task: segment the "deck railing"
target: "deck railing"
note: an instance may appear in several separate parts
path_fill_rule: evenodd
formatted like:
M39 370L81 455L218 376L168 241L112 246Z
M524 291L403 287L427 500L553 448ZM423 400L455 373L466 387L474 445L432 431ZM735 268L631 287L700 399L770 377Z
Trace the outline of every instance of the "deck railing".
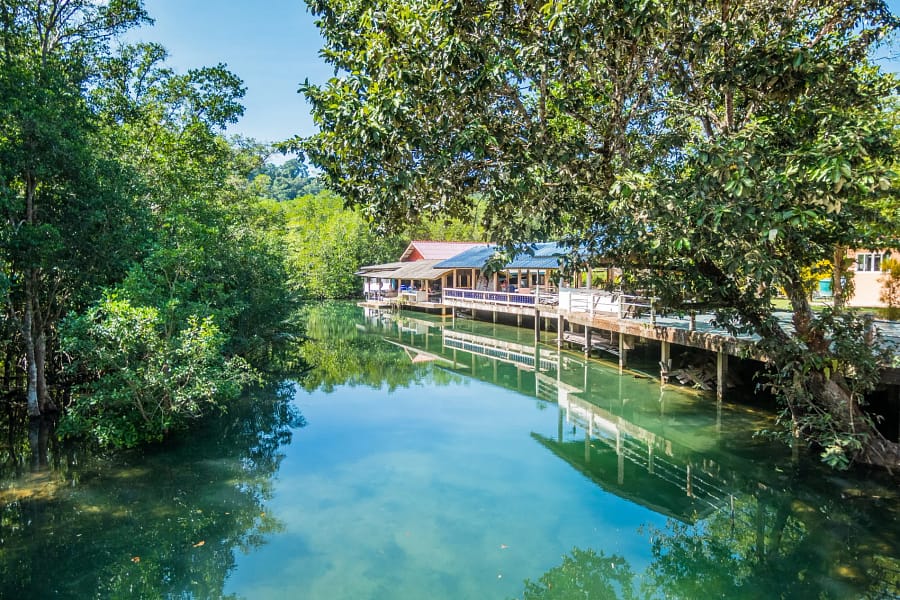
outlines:
M600 290L572 288L560 288L559 307L574 312L584 312L592 315L597 313L614 315L622 319L649 316L652 322L655 322L656 310L656 299L640 296Z
M651 322L655 322L656 312L656 299L607 291L570 288L560 288L559 292L542 290L525 293L447 288L443 290L443 300L461 300L494 305L532 307L536 304L557 306L568 311L592 314L611 314L623 319L630 318L650 317Z
M455 288L444 288L444 301L451 300L466 300L470 302L481 302L485 304L497 304L507 306L534 306L536 300L540 304L555 304L558 299L557 294L541 290L538 295L533 292L526 293L510 292L493 292L489 290L467 290Z

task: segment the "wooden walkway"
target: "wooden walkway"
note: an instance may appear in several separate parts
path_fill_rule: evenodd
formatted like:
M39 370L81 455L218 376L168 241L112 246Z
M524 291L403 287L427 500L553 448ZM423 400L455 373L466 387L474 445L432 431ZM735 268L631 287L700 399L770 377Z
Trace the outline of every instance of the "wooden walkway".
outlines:
M536 341L540 339L540 329L549 330L551 321L556 321L557 345L572 344L585 348L587 354L594 350L603 351L619 358L620 367L626 367L627 351L633 347L635 339L659 342L661 346L660 365L670 365L671 344L707 351L716 355L717 396L724 394L728 356L766 361L766 356L756 348L757 336L749 335L735 336L717 324L712 314L695 314L691 316L656 315L650 305L641 304L642 300L632 296L619 296L593 291L562 289L559 298L566 297L567 302L549 302L550 295L543 291L536 304L534 295L529 297L530 305L516 294L462 290L446 290L442 303L421 303L405 305L401 308L440 309L442 315L446 309L455 317L458 309L472 311L473 318L478 318L478 312L492 314L495 322L498 314L515 315L521 327L523 318L533 318ZM894 353L900 356L900 323L876 320L876 324L886 343L892 345ZM900 385L900 368L890 368L883 373L882 383ZM791 313L785 312L776 314L786 331L792 329ZM586 348L587 331L598 336L590 335L590 348ZM668 369L662 369L661 377L666 377ZM366 303L366 307L377 308Z

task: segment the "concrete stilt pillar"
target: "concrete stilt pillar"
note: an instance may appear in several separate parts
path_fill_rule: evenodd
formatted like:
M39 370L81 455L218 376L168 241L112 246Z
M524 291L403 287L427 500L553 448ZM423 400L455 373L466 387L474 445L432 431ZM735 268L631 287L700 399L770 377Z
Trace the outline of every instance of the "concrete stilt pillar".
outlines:
M619 335L619 366L620 370L626 368L627 364L627 358L626 353L627 353L625 341L625 334L620 332Z
M564 333L564 317L560 314L557 318L557 348L560 349L562 348L562 345Z
M493 323L496 324L498 319L498 313L495 309L492 313Z
M661 383L666 385L668 378L668 373L671 369L671 349L669 341L661 341L661 348L660 365L661 371Z
M724 398L726 384L728 357L727 353L720 350L717 354L717 389L716 387L717 400L720 401Z
M535 341L536 343L540 341L540 312L537 310L535 310L534 317Z
M522 316L521 314L517 314L517 326L521 328L522 326Z
M585 329L585 338L584 353L586 358L590 356L592 345L592 333L591 328L586 326Z

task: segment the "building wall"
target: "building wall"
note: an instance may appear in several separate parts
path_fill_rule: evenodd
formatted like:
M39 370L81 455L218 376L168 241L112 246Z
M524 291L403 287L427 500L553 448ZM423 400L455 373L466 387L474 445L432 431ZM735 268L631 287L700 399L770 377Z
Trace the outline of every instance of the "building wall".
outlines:
M847 255L855 261L854 274L854 282L855 292L848 302L848 306L861 307L883 307L887 305L880 297L883 286L881 279L885 276L881 269L881 262L888 256L896 257L900 256L897 251L889 252L884 251L850 250Z

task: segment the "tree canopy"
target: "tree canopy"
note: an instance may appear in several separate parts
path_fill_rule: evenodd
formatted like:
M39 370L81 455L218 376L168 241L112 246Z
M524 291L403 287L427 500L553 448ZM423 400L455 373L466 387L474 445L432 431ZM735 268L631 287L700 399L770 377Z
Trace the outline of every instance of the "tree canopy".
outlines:
M736 330L757 332L773 364L772 384L786 404L785 421L793 434L814 441L836 465L856 460L897 465L900 454L859 411L860 392L875 383L858 366L880 361L875 351L829 345L836 327L862 340L867 323L847 317L813 316L803 273L835 257L835 248L897 247L900 218L894 163L896 154L895 79L872 65L868 56L898 25L883 2L874 0L722 0L717 2L489 1L307 0L325 39L324 56L338 72L327 84L303 86L321 132L296 144L322 169L328 185L365 209L375 222L390 225L440 214L462 214L476 197L485 201L484 224L493 240L511 245L543 238L561 238L624 266L633 287L652 291L672 307L701 303L719 310L719 319ZM794 310L794 330L786 333L773 318L772 298L786 292Z
M226 140L221 132L243 114L244 83L223 64L178 73L166 65L166 50L157 44L123 45L122 33L151 21L139 0L0 0L0 271L0 298L3 302L0 329L5 392L13 399L21 387L31 415L65 410L64 432L92 435L107 445L132 445L156 439L234 398L251 373L260 371L288 327L287 318L295 305L282 254L284 219L256 197L247 176L263 162L251 146ZM14 376L20 363L27 370L24 383Z

